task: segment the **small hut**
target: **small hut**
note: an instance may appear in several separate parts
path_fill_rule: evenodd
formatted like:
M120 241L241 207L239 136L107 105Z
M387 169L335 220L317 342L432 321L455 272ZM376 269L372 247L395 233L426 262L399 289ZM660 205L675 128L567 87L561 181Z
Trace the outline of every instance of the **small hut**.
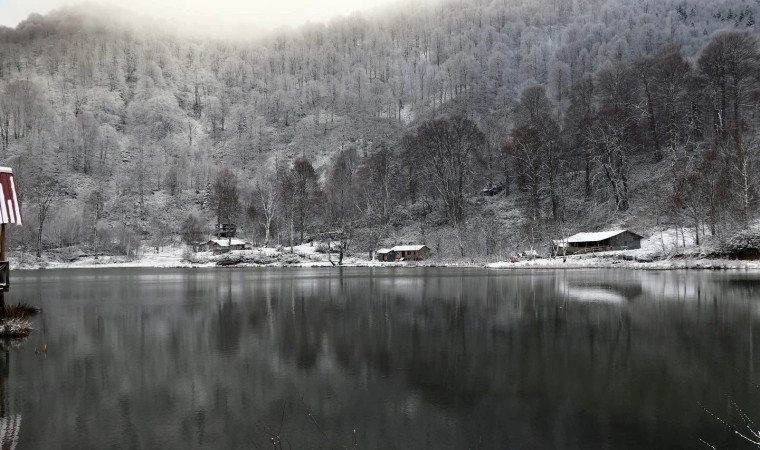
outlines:
M224 239L213 239L201 244L199 247L199 251L209 251L217 254L226 253L233 250L244 250L246 247L246 242L240 239L233 238L233 239L226 238Z
M391 262L395 261L395 253L392 249L386 248L381 248L376 251L376 256L378 261Z
M642 236L628 230L623 229L598 232L586 232L578 233L564 240L554 241L554 250L556 254L568 254L566 255L609 251L637 249L641 248L641 242Z
M430 256L431 250L425 245L400 245L394 246L391 250L393 251L396 260L420 260L425 259Z

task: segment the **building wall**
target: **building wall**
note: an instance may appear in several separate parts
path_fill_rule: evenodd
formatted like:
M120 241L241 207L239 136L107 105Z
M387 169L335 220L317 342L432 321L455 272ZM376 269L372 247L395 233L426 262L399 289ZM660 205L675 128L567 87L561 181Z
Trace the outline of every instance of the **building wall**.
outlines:
M641 238L631 233L627 232L622 234L600 242L594 243L588 243L570 244L566 251L567 254L585 253L618 250L622 250L637 249L641 248Z
M416 260L424 259L428 257L430 253L429 249L425 248L419 251L415 251L397 252L396 257L397 259Z
M637 249L641 248L641 239L633 234L627 232L611 239L611 247L614 249Z
M211 251L215 254L228 253L226 252L233 251L244 250L246 246L242 245L233 245L229 247L224 247L216 245L211 245L213 246L208 246L208 250L205 251Z
M386 254L377 254L377 259L380 261L388 262L390 261L394 261L396 256L392 253L388 253Z

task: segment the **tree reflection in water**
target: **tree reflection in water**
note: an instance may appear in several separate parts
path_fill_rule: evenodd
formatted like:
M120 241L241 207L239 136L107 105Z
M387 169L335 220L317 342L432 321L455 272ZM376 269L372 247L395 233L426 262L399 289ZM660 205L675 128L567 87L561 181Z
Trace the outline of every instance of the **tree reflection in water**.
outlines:
M760 419L754 386L756 342L758 278L735 274L742 282L727 282L728 274L615 271L558 271L506 272L441 269L332 269L105 271L65 272L70 284L55 290L56 271L18 275L17 295L40 296L48 318L47 341L59 349L42 363L20 351L12 376L20 381L11 389L26 422L20 441L24 448L94 448L130 445L140 448L269 448L274 434L295 448L451 448L677 448L697 446L701 437L722 449L732 444L730 434L703 412L700 403L722 413L728 397L748 400L744 412Z

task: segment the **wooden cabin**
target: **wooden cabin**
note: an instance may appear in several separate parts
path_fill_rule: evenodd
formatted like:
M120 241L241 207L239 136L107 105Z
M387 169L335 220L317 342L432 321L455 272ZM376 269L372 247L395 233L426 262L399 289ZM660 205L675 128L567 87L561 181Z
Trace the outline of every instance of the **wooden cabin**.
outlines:
M223 239L213 239L203 243L198 246L198 251L209 251L216 254L226 253L233 250L242 250L246 249L246 242L240 239L232 238L234 239L225 238Z
M392 249L386 248L381 248L376 251L376 260L384 262L391 262L395 261L395 253Z
M425 245L398 245L390 249L394 254L396 260L420 260L425 259L430 256L431 250Z
M554 254L561 255L565 254L569 255L619 250L628 250L641 248L641 243L642 235L623 229L621 230L616 230L597 232L584 232L578 233L564 240L554 241Z

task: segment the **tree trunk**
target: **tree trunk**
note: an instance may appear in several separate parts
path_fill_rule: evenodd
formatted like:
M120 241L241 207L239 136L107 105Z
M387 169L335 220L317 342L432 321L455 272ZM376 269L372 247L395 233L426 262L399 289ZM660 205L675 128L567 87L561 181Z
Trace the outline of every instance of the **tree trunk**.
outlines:
M41 250L42 233L43 229L42 228L42 222L41 222L38 230L37 237L37 244L36 255L39 259L41 257L41 253L42 249Z

